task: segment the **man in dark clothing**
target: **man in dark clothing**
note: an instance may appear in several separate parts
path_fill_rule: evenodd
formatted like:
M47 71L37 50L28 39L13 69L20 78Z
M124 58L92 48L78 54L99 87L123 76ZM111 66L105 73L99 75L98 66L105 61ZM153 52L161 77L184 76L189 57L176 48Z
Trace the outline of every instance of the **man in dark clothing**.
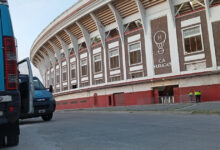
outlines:
M196 92L198 91L195 92L196 99L196 103L200 102L201 94L201 92L200 91Z

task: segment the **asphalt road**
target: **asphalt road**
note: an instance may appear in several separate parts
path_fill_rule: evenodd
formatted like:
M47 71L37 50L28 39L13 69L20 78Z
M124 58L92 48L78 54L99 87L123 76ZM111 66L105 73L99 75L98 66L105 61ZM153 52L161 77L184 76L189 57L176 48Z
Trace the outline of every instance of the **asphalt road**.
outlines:
M49 122L43 122L40 118L21 121L21 133L19 146L5 149L10 150L220 150L220 115L197 115L158 113L148 113L110 112L57 112L55 115L53 120Z

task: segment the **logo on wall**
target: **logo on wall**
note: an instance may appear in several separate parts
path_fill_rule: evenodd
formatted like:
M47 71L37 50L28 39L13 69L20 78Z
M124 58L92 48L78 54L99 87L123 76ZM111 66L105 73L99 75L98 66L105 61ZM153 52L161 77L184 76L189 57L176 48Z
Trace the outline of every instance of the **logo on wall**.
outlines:
M162 31L157 31L154 35L154 41L158 48L158 54L164 54L165 50L164 49L164 45L166 41L166 35L165 31L164 31L160 30Z

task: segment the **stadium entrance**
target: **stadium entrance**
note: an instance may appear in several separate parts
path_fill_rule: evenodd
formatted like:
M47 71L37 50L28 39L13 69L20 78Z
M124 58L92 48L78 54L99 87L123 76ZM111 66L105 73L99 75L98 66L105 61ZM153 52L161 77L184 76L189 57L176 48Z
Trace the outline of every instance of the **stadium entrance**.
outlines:
M159 98L159 103L167 104L171 103L175 103L174 92L174 88L176 88L179 86L177 85L173 85L169 86L165 86L155 87L154 89L155 93L156 91Z

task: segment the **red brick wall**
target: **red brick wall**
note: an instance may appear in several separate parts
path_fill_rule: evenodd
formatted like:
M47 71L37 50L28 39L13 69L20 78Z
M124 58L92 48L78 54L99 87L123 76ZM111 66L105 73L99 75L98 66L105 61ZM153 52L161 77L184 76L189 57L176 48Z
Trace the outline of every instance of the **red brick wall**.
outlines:
M151 91L152 90L148 91L137 92L127 93L117 93L120 94L116 97L117 92L116 94L106 95L100 96L95 94L94 96L90 97L81 98L77 99L67 100L57 102L57 110L68 109L92 108L95 107L110 107L109 104L109 96L111 97L111 101L112 105L110 106L124 106L137 105L158 104L159 102L159 95L157 90ZM191 87L178 88L174 88L174 91L175 103L182 102L189 102L190 98L188 94L192 91L200 91L201 93L201 102L215 101L219 101L220 99L220 93L219 95L220 88L220 84L216 84L212 85L208 85Z
M76 99L69 100L65 100L57 102L57 110L68 109L78 109L83 108L102 107L109 107L109 96L111 96L112 104L112 106L122 106L137 105L154 104L153 91L144 91L142 92L138 92L126 93L117 97L121 99L115 100L117 99L113 96L117 94L98 96L100 95L95 96ZM124 97L123 99L121 98Z
M219 101L220 99L220 93L219 95L220 88L220 84L214 84L212 85L207 85L191 87L177 88L174 89L175 102L181 102L181 97L182 99L184 98L187 102L187 98L188 100L189 98L188 96L189 92L194 91L192 92L196 91L200 91L201 93L201 102L214 101Z

